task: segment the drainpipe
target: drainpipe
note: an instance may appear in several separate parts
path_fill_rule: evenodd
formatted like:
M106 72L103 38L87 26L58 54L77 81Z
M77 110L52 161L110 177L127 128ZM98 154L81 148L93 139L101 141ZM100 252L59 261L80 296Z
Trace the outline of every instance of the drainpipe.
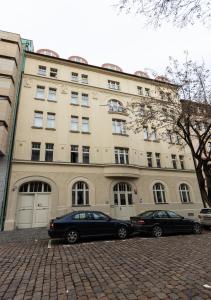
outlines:
M9 134L8 148L7 161L6 169L5 182L4 192L3 196L3 200L0 212L0 231L4 231L4 223L6 215L7 207L7 201L9 184L11 172L11 167L13 152L14 146L14 142L16 126L17 115L19 104L20 93L23 75L24 74L25 62L26 59L25 54L25 50L23 47L23 50L21 58L21 65L18 78L19 78L16 90L14 107L11 125L11 130Z

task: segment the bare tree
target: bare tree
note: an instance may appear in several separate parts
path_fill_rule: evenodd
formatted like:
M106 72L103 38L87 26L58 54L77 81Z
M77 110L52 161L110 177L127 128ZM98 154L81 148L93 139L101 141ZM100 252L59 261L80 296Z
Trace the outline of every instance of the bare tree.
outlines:
M156 80L158 96L153 98L145 97L140 96L128 104L128 112L130 116L129 127L132 131L141 132L146 125L150 125L159 129L159 137L163 140L167 140L175 144L182 148L189 147L192 155L201 194L204 206L208 205L211 206L211 87L209 83L209 71L205 68L204 64L198 65L186 57L185 63L181 66L177 60L170 58L170 65L167 69L167 77L160 77Z
M198 21L206 25L210 25L211 19L211 0L119 0L116 5L119 10L128 13L135 12L133 13L139 14L146 17L147 23L152 25L156 27L160 26L164 21L170 22L179 27L183 27L189 24L193 24Z

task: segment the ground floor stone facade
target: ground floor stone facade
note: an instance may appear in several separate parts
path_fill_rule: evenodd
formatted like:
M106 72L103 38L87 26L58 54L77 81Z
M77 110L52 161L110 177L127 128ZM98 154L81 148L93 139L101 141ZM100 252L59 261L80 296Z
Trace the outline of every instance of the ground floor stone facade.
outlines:
M150 169L143 169L134 166L110 165L78 165L45 163L13 162L8 198L8 206L5 225L5 230L10 230L16 228L42 227L47 225L50 219L74 210L88 209L93 210L99 210L104 212L115 218L126 219L143 211L153 209L167 209L176 211L185 216L197 217L198 213L202 206L201 197L194 171ZM187 191L180 189L184 184L187 188Z
M7 165L7 161L5 156L1 156L0 154L0 210L1 212L2 205L4 194L5 185L6 171Z

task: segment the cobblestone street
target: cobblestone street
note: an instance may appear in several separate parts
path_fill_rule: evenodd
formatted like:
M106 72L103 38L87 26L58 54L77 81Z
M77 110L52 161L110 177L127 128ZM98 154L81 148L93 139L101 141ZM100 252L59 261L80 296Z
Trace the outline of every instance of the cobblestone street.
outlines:
M111 239L107 240L87 241L73 245L67 245L60 241L49 242L45 229L37 230L21 230L8 233L0 233L0 299L71 299L90 300L99 299L103 300L112 299L122 300L127 299L133 300L138 299L142 300L149 299L191 299L196 300L211 299L211 259L211 231L205 232L201 235L188 235L170 236L157 239L149 237L134 237L123 241ZM208 284L207 288L202 285Z

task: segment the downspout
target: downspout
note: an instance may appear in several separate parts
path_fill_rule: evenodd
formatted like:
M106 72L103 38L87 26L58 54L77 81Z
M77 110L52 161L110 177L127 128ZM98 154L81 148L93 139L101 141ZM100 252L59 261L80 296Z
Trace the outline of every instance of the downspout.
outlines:
M19 104L19 102L21 87L24 72L26 56L25 55L25 50L23 47L23 50L21 60L21 65L18 78L19 78L16 90L14 107L12 119L11 129L9 137L8 148L8 153L6 171L5 179L5 183L2 206L0 213L0 231L4 231L4 223L6 215L7 207L7 201L9 184L10 180L12 159L14 146L14 141L16 129L16 123Z

